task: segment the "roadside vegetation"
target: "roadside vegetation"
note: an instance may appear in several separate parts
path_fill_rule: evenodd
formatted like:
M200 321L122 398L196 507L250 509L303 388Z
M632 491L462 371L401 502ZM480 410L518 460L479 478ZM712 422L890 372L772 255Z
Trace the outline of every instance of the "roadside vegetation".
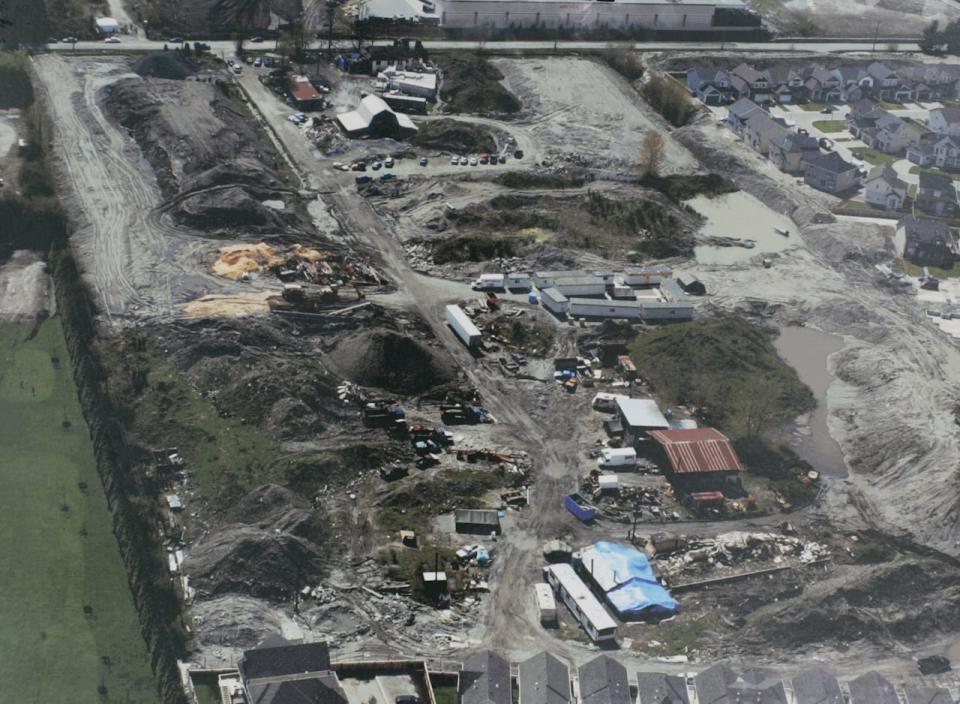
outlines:
M665 75L651 75L642 88L642 93L647 102L673 125L679 127L688 124L699 111L697 104L691 99L685 87L672 77Z
M640 185L652 188L662 193L671 200L678 203L703 195L709 197L713 197L735 192L740 189L731 181L717 173L705 174L679 174L664 176L649 174L640 179Z
M665 404L686 404L698 407L706 424L717 427L734 438L756 438L805 412L812 410L815 402L811 390L802 383L794 370L779 357L773 345L770 333L740 317L696 321L661 327L639 336L631 343L630 352L642 376L649 381Z
M95 36L96 32L94 25L95 18L110 15L109 6L106 0L43 0L45 5L49 32L54 37L61 39L69 35L75 36L79 38L91 38ZM39 3L41 0L33 0Z
M520 100L500 83L504 77L498 69L482 57L474 56L465 58L446 56L437 60L443 72L440 95L442 100L447 103L453 113L517 113L522 107Z
M625 48L619 48L611 47L603 52L602 57L605 63L631 83L643 77L645 69L641 56L635 52Z
M554 189L577 188L592 180L590 172L578 172L548 173L536 171L509 171L500 174L493 179L493 183L510 189L521 190Z

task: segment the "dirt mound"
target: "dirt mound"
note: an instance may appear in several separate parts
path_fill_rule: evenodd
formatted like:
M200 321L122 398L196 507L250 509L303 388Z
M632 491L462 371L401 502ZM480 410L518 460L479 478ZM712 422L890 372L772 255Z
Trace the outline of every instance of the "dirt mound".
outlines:
M521 101L501 83L504 77L497 67L480 57L464 58L446 58L442 60L443 78L441 97L453 112L464 113L517 113L521 108Z
M327 357L326 362L346 378L360 385L379 388L398 394L419 394L435 386L451 382L455 377L455 367L449 359L441 357L435 352L416 340L398 333L383 331L364 331L342 341Z
M149 54L136 62L133 67L133 71L142 77L151 77L175 80L183 80L198 71L200 67L191 61L183 54L177 51L165 51Z
M496 150L496 142L492 134L482 127L472 124L451 119L443 119L421 123L417 134L410 139L411 144L424 148L461 153L480 152L492 152Z
M214 234L232 234L237 231L264 234L283 232L301 225L296 216L288 211L276 210L263 204L240 186L230 186L192 194L179 201L174 207L172 212L177 222Z

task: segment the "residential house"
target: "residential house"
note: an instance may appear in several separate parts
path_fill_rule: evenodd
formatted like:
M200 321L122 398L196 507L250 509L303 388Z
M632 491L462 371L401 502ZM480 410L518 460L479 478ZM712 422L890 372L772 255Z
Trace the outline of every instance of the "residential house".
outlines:
M920 102L932 102L945 97L950 98L957 97L956 83L960 78L960 67L947 64L916 64L918 65L899 67L898 73L904 86L912 84L913 100Z
M841 80L840 76L836 70L827 69L822 67L818 67L813 71L811 75L804 84L810 99L819 102L838 102L842 99Z
M865 188L864 199L869 204L892 211L902 210L906 201L908 186L904 181L899 178L895 170L889 165L877 165L870 172L865 181Z
M876 97L882 100L897 101L903 102L904 94L900 86L900 79L896 71L879 62L875 62L866 67L866 73L869 78L871 93ZM906 91L906 100L910 100L909 91ZM867 78L860 82L862 86Z
M871 671L857 678L849 683L850 695L850 704L900 704L899 698L893 686L887 679L875 672Z
M860 177L856 165L846 162L837 152L830 152L814 158L806 162L804 177L805 183L817 189L836 195L844 194L854 190L860 185Z
M746 97L758 104L762 104L772 102L773 98L770 88L770 82L767 73L759 71L745 63L742 63L730 71L730 79L733 88L740 98Z
M647 672L637 672L637 693L636 704L689 704L689 698L685 681L683 677L667 675L663 673Z
M919 178L919 183L915 200L916 209L925 213L945 217L952 217L956 214L958 206L954 180L948 175L925 171L921 171Z
M728 696L731 704L788 704L786 692L783 681L759 671L747 671L728 686Z
M689 91L702 102L707 105L721 105L733 101L733 90L729 73L723 69L707 67L695 67L688 70L686 76L686 84Z
M793 67L782 65L776 65L767 69L766 73L769 79L770 90L774 97L775 102L783 104L792 104L806 101L806 90L804 86L804 75Z
M328 649L326 643L293 644L277 638L277 645L265 645L256 649L245 651L238 667L246 701L261 704L289 704L305 701L327 704L347 704L347 698L339 683L336 673L331 668Z
M896 155L903 155L909 147L919 144L923 133L920 128L913 124L892 115L886 115L878 120L873 137L871 146L885 153Z
M929 128L936 133L960 137L960 108L950 107L941 107L929 111L928 122Z
M804 162L820 155L819 142L813 137L787 132L776 136L770 140L769 149L769 158L780 170L789 173L801 173L804 169Z
M932 146L933 156L933 164L942 169L954 171L960 170L960 138L947 135L934 142Z
M747 98L741 98L727 108L727 122L729 127L738 135L742 137L747 119L755 112L763 110L759 106Z
M630 689L628 675L625 667L620 663L607 655L601 655L581 666L578 670L580 704L631 704Z
M460 673L459 680L459 704L512 704L512 690L510 665L504 658L490 651L481 651L467 658Z
M727 688L734 683L738 677L736 673L723 663L718 663L697 674L694 679L694 684L699 704L732 704Z
M876 127L876 121L888 113L877 106L872 100L866 99L862 99L852 105L845 117L846 128L854 137L861 138L861 132L865 129Z
M836 677L828 671L822 668L811 668L798 673L792 680L793 687L796 704L845 704L845 700Z
M569 667L561 660L548 652L542 652L519 664L519 699L518 704L568 704L571 700L571 689Z
M947 689L943 688L925 687L920 687L909 685L904 686L904 704L954 704L954 700Z
M930 166L935 164L936 155L935 154L935 143L925 138L921 138L920 143L908 147L906 154L906 158L913 163L922 166Z
M864 98L869 92L872 86L872 80L863 68L859 66L842 66L835 69L835 74L839 76L840 101L851 104Z
M918 218L911 214L900 221L897 228L898 234L904 241L903 257L909 261L920 266L935 266L949 269L955 263L956 253L949 227L945 222L926 218Z
M769 153L770 141L777 137L788 133L787 128L762 109L751 113L744 124L743 137L744 141L756 151L765 156Z

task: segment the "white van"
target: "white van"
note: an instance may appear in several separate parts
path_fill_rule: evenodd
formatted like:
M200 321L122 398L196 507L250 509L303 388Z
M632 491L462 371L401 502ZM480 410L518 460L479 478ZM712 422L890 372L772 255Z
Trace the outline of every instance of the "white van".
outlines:
M598 467L605 468L618 467L631 468L636 466L637 456L634 448L607 448L602 451L600 456L597 461Z

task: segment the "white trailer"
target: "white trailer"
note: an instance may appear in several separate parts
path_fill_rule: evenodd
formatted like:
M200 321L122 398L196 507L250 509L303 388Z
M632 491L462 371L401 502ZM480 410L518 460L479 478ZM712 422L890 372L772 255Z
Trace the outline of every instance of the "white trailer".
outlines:
M660 320L664 319L683 320L691 320L694 316L694 308L693 304L685 302L671 302L651 301L643 304L643 318L649 320Z
M448 324L454 332L463 342L468 348L473 349L477 347L480 343L482 338L480 331L462 309L456 305L446 305L446 320Z
M621 319L642 319L644 315L644 304L639 301L625 301L579 298L574 297L569 299L568 308L568 313L572 316Z
M559 279L555 281L553 287L568 297L577 296L605 296L607 286L602 277L587 276L589 277L575 277L568 279Z
M546 627L556 627L558 623L556 604L553 591L547 583L536 583L534 586L535 598L541 624Z
M634 268L627 269L623 276L623 282L628 285L634 286L659 284L662 280L672 278L672 270L667 268L659 269L647 269Z
M534 272L532 279L537 288L542 290L554 286L557 280L574 278L587 276L591 275L587 271L581 270L569 270L567 271L554 271Z
M598 467L605 468L632 468L636 466L637 457L636 450L632 448L607 448L603 449L600 456L597 461Z
M544 308L557 315L562 315L567 313L568 303L568 299L555 288L548 288L541 291L541 302Z
M482 273L471 285L472 290L499 290L504 288L505 278L502 273Z
M529 274L522 272L511 272L506 275L504 283L506 289L518 289L529 290L531 287L531 280Z
M544 570L546 581L556 592L593 641L602 642L615 640L617 633L617 623L609 614L602 604L568 563L560 563L547 566Z

